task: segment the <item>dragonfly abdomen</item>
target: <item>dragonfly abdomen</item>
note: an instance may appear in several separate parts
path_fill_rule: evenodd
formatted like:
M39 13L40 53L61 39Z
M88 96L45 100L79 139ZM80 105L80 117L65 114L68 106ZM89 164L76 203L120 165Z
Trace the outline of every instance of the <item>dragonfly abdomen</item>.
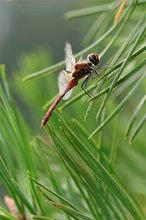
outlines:
M68 91L78 84L78 81L77 81L73 79L71 79L68 83L62 94L57 97L57 98L46 113L46 114L42 121L41 127L44 127L48 121L52 113L60 101L65 95Z

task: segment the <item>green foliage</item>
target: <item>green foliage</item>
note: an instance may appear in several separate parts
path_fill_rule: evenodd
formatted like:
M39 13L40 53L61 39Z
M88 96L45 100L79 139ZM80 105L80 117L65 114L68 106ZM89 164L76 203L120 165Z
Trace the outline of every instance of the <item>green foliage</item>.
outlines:
M61 105L54 112L45 128L45 135L44 130L39 128L42 116L41 107L45 109L51 105L56 95L52 98L57 91L56 78L51 74L64 66L65 60L42 70L43 66L51 65L51 54L42 49L35 53L23 55L19 61L20 65L19 74L15 74L15 88L13 92L15 97L23 102L23 106L29 113L19 109L17 103L14 99L6 77L5 65L0 66L2 80L1 91L1 124L2 128L1 143L1 170L0 175L3 182L15 204L15 209L23 219L39 219L91 219L144 219L146 201L145 186L146 182L145 163L145 148L144 125L146 118L144 108L146 98L145 93L146 82L144 69L145 61L144 53L145 49L144 42L145 26L144 21L143 2L129 1L116 24L112 25L113 18L119 5L111 4L67 13L65 17L70 18L95 14L100 15L83 40L84 45L94 42L74 56L77 58L92 51L97 51L97 47L104 48L99 55L100 59L110 64L111 68L107 68L90 86L93 96L89 99L79 86L75 88L73 98ZM0 208L0 219L21 219L11 211L11 206L7 204L10 213L4 208ZM38 80L20 84L20 79L27 72L33 73L26 76L23 81L40 78ZM48 85L51 89L48 95ZM44 103L50 98L49 102Z

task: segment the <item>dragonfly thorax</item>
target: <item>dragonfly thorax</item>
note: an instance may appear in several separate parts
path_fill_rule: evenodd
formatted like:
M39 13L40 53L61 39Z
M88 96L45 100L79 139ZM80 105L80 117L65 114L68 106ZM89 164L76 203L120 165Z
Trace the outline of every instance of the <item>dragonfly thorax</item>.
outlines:
M91 62L80 62L75 65L74 70L72 74L72 77L75 78L73 79L77 81L81 79L87 75L90 75L93 70Z

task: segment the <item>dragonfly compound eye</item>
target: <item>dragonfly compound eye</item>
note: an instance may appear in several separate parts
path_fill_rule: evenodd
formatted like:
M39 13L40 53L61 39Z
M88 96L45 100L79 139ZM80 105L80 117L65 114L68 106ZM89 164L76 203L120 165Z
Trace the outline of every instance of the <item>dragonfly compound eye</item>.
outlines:
M93 54L89 54L87 57L87 58L92 64L97 65L99 62L99 57L97 53L91 53Z

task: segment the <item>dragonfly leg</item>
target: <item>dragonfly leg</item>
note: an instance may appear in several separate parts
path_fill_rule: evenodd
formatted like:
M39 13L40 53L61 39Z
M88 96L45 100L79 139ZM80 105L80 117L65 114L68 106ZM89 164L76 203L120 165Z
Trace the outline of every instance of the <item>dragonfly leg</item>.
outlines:
M89 97L92 97L93 95L87 88L87 84L89 80L90 77L93 79L101 75L96 71L98 70L94 69L94 71L89 74L86 78L81 85L81 87L86 93Z
M93 73L91 74L91 76L93 80L95 78L101 75L98 72L96 69L94 69L95 74ZM95 74L96 74L96 75Z
M91 75L92 74L88 75L81 85L81 87L89 97L92 97L93 95L87 88L87 84L89 79Z

